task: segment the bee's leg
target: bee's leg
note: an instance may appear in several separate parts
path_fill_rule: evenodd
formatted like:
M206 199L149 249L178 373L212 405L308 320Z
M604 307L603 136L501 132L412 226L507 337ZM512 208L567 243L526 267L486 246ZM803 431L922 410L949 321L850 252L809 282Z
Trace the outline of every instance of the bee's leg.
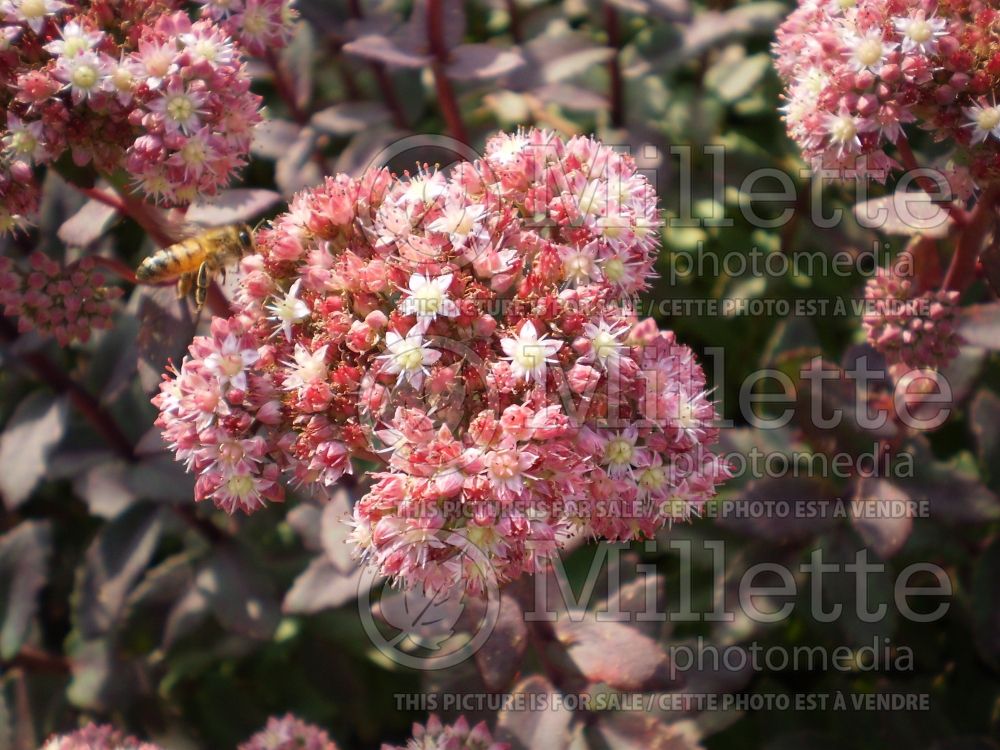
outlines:
M192 274L187 273L180 276L177 282L176 289L178 299L182 299L190 293L192 286L193 279Z
M211 276L208 262L203 262L198 268L196 280L195 293L196 308L200 311L204 305L207 298L208 288L211 282Z

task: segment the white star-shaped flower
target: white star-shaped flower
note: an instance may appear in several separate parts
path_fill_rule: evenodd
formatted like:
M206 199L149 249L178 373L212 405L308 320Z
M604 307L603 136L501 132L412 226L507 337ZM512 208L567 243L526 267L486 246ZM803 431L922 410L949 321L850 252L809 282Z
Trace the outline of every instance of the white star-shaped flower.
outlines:
M218 378L221 386L228 384L237 389L244 392L247 388L246 368L256 362L260 356L257 348L241 348L239 340L235 335L229 334L217 351L205 358L205 368Z
M984 141L992 134L995 138L1000 139L1000 107L995 105L989 106L977 104L964 110L971 121L964 127L973 128L972 143L979 143Z
M501 340L501 347L506 355L505 359L511 360L511 370L516 378L544 382L547 363L556 363L554 356L562 346L564 342L548 340L545 334L540 339L532 322L528 321L523 325L515 338L506 338Z
M291 342L293 325L306 319L310 316L311 312L307 303L297 297L301 286L301 279L297 279L282 299L276 299L271 305L267 306L267 310L272 313L269 318L276 321L283 332L287 341Z
M453 274L449 273L433 278L419 274L412 274L409 280L408 287L409 295L402 301L401 310L405 315L415 315L419 321L432 321L439 315L447 317L456 317L459 313L458 305L446 295L453 278Z
M328 372L326 361L328 346L325 345L313 352L301 344L296 343L292 362L285 363L291 370L291 374L284 380L284 387L288 390L297 390L326 379Z
M387 352L377 358L384 361L383 371L390 374L397 374L397 384L406 381L418 389L421 385L424 377L429 372L427 367L440 360L441 352L430 348L429 342L424 342L422 330L414 327L405 338L393 330L387 331L386 336Z
M597 362L606 369L613 370L617 368L621 360L621 351L623 345L619 337L626 327L612 326L602 320L599 324L588 323L584 325L584 334L590 343L590 351L582 360Z

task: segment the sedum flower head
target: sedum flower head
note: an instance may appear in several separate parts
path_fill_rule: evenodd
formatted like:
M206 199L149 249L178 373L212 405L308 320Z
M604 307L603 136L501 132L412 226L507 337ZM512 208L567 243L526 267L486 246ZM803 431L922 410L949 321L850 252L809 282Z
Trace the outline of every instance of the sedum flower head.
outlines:
M486 723L482 722L470 728L467 720L462 715L452 724L444 725L436 715L431 715L426 725L414 724L412 737L405 746L395 746L384 744L381 750L506 750L509 746L505 743L494 742Z
M953 144L956 158L967 164L979 182L1000 179L1000 116L994 96L1000 84L1000 12L994 3L981 0L941 3L918 0L857 0L848 4L837 0L800 0L798 7L779 28L774 48L777 68L786 85L784 115L788 131L816 169L836 170L842 177L870 177L882 181L900 166L890 155L893 146L911 128L933 131L935 140Z
M156 400L164 436L179 458L198 474L197 497L229 510L252 511L280 497L283 482L323 491L352 470L352 456L381 463L369 492L353 507L353 541L359 554L385 575L409 584L484 586L484 571L453 542L462 539L479 546L501 581L538 569L577 531L612 540L644 539L675 519L698 511L729 471L710 451L718 436L704 375L691 350L632 312L631 297L649 284L658 240L656 196L630 159L589 138L560 139L542 130L494 137L480 162L460 164L449 176L425 171L411 178L375 169L356 179L341 175L296 196L287 212L257 234L257 254L246 258L234 317L213 320L211 335L196 339L181 367L167 377ZM582 251L595 261L585 279L564 259Z
M271 717L264 728L239 746L238 750L337 750L336 744L331 740L326 732L318 727L303 721L291 714L280 717Z
M35 332L54 337L61 346L76 342L87 342L94 330L106 330L112 328L117 299L123 294L119 287L107 287L104 275L97 269L93 258L88 257L64 267L40 251L36 251L21 265L16 264L9 258L0 256L0 306L5 314L17 318L20 332Z
M40 750L161 750L156 746L127 736L110 725L102 725L90 724L83 728L70 734L54 736L47 740Z
M935 369L944 367L957 355L962 339L957 332L959 293L955 291L932 291L916 294L912 281L890 269L879 269L875 277L867 283L865 293L867 310L862 322L869 342L884 355L889 366L904 365L908 368Z
M184 204L225 187L247 160L253 126L260 121L260 98L252 93L243 58L246 51L211 17L194 22L170 0L122 0L110 14L104 0L5 0L0 6L6 24L0 31L4 62L0 75L0 159L2 164L44 166L66 158L105 174L124 172L148 198L172 205ZM0 197L5 207L0 232L13 230L29 222L35 209L34 187L21 178L8 190L0 178Z

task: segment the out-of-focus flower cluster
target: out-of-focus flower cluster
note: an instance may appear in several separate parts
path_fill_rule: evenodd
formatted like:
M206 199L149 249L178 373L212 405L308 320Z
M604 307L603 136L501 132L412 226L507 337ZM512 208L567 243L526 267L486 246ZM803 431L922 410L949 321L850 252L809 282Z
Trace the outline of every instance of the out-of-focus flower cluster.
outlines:
M106 286L106 279L97 267L93 258L85 258L64 267L42 252L34 252L27 260L24 269L7 257L0 257L0 305L6 315L17 317L19 330L23 333L33 331L53 336L62 347L74 341L86 342L94 330L110 329L113 325L114 303L122 294L121 288Z
M262 57L285 46L292 35L295 14L289 0L201 0L202 13L221 26L224 31L252 55Z
M900 165L884 150L905 137L908 125L931 131L935 139L956 146L955 160L971 171L972 178L980 183L1000 179L1000 111L995 96L1000 83L1000 12L993 3L978 0L803 0L779 29L775 49L778 71L787 84L785 118L789 133L817 169L839 170L843 177L866 176L881 180Z
M288 714L282 717L271 717L264 728L239 746L238 750L337 750L337 746L325 731L316 726L303 721L292 714Z
M961 339L957 332L959 293L955 291L928 291L917 295L912 280L892 269L879 269L875 277L867 282L865 295L867 306L863 326L870 343L886 357L887 364L894 366L903 365L907 369L934 369L944 367L957 355Z
M382 750L506 750L509 746L505 743L494 742L486 723L482 722L471 728L464 716L460 716L452 725L444 725L436 715L431 715L426 725L414 724L412 737L405 746L395 746L383 743Z
M42 750L161 750L156 746L127 736L120 731L109 725L100 725L90 724L74 733L52 737L42 746Z
M0 231L27 224L37 203L37 185L32 179L33 168L66 160L107 175L123 175L149 198L168 204L182 204L223 187L246 161L253 126L260 120L260 98L249 90L250 82L242 57L243 49L210 17L193 22L175 0L8 0L0 6L0 107L5 113L0 136ZM276 46L284 36L285 19L269 24L255 11L254 29L258 35L271 35ZM244 15L230 19L235 29L248 22Z
M354 511L354 543L386 576L438 589L460 581L473 590L484 584L482 561L462 550L468 542L483 551L500 581L543 567L565 538L578 530L613 541L648 537L666 523L697 511L727 476L727 467L708 449L718 438L705 377L691 350L632 312L632 296L649 284L660 230L654 191L629 158L585 137L563 141L544 131L493 137L482 160L456 165L450 176L430 171L398 179L383 169L355 179L341 175L297 196L287 212L258 234L257 254L245 259L236 316L213 320L211 336L196 339L179 371L165 381L155 401L166 442L197 476L196 493L230 512L253 511L282 496L279 473L310 487L329 488L352 468L351 457L380 458L385 467Z

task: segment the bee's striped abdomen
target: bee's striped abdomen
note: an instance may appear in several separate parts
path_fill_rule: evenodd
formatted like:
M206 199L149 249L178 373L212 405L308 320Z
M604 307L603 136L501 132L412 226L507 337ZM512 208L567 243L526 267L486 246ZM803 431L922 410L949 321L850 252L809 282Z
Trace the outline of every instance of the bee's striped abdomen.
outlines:
M143 260L137 270L136 275L138 280L154 282L171 280L179 276L196 270L200 265L206 253L205 248L195 237L162 249Z

